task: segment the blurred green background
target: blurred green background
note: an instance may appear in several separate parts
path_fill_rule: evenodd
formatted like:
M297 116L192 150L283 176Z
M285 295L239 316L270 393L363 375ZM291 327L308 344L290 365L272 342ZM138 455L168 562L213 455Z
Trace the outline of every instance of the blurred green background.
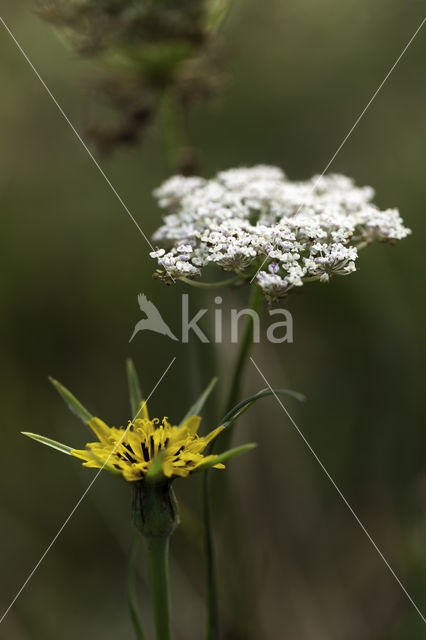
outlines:
M139 334L129 346L128 339L140 315L136 297L141 290L158 306L172 327L178 327L182 284L167 289L150 277L155 267L145 242L100 175L2 26L0 30L0 196L1 218L1 399L0 610L6 608L93 476L75 462L20 436L20 430L38 432L79 447L87 435L46 381L51 374L70 388L90 410L112 424L125 423L129 417L124 362L133 356L148 394L174 355L177 359L150 402L151 412L177 421L211 375L220 372L223 394L235 345L213 351L210 345L179 345L159 335ZM335 279L330 286L313 284L287 301L294 318L294 344L256 346L254 357L273 386L297 388L309 398L305 405L287 402L290 412L419 607L426 612L426 452L424 375L426 350L424 281L426 90L425 75L426 34L423 29L330 168L376 188L379 207L398 207L414 235L395 246L373 246L361 254L359 271L349 278ZM282 638L306 640L416 640L426 635L423 622L275 400L264 400L238 424L236 441L257 440L257 451L230 464L229 474L236 521L218 519L216 528L223 635L225 639ZM191 111L191 142L201 149L206 176L228 167L261 163L279 164L293 180L320 173L423 18L425 5L419 0L322 0L237 1L221 38L221 62L229 78L225 94ZM134 637L127 615L124 589L126 558L132 535L129 489L105 473L96 483L0 627L0 637L8 640ZM35 17L32 0L2 0L2 15L73 122L81 127L92 69L65 49L48 26ZM172 539L174 620L177 639L200 639L203 626L203 589L202 542L197 517L200 512L200 482L195 478L175 486L184 508L182 526ZM150 192L168 175L158 132L153 128L141 148L120 150L101 164L147 235L153 234L161 219ZM149 604L142 552L140 556L140 597L149 628ZM265 385L253 367L246 379L245 394L254 393ZM225 306L245 305L245 292L221 291ZM191 308L214 304L211 298L191 288ZM245 559L246 575L237 576L232 544ZM210 402L210 415L221 413L217 391Z

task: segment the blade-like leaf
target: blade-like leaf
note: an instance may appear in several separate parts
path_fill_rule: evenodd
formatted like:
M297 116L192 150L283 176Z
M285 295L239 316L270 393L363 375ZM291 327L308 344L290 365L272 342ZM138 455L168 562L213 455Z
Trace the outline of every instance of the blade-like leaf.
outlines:
M93 417L75 397L72 393L56 380L50 377L49 378L50 381L62 397L72 412L85 423L87 424Z
M126 366L129 394L131 413L132 417L136 415L141 404L143 400L143 396L141 390L138 375L132 359L128 358L126 361Z
M212 391L217 382L217 378L215 376L197 400L191 407L180 423L180 427L185 423L187 419L194 415L199 415L205 403Z
M28 432L22 432L22 434L34 440L66 454L71 456L71 451L75 450L75 447L70 447L66 445L41 435ZM106 463L103 463L99 458L98 459L92 451L92 455L101 463L102 468L116 475L121 474L114 467Z
M203 504L204 522L205 542L206 576L207 618L207 629L206 640L212 640L217 637L217 591L215 573L214 550L210 506L210 487L209 482L210 472L206 464L203 485ZM235 405L224 417L220 424L226 427L219 439L223 445L226 440L229 442L232 430L228 428L247 410L259 399L272 395L288 395L294 397L300 401L304 401L305 397L301 394L287 390L277 390L265 389ZM230 452L216 456L211 462L211 466L223 460L222 456L235 450L231 449ZM207 451L211 452L215 442L211 442Z
M222 420L221 424L228 427L246 411L253 403L262 398L272 395L287 395L296 399L302 402L306 400L306 398L303 394L291 390L281 389L265 389L240 402L227 413Z
M212 459L208 460L195 469L194 472L202 471L210 468L220 463L224 463L234 457L245 453L257 447L257 443L249 443L247 444L233 448L215 456Z
M36 441L67 454L67 455L71 455L73 448L61 443L43 436L36 434L28 432L22 432L22 434Z

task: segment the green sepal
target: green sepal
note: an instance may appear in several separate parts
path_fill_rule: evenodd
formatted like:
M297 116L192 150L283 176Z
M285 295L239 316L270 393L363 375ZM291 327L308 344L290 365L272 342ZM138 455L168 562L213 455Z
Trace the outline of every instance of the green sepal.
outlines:
M143 401L143 395L140 386L138 375L132 359L128 358L126 361L126 368L129 392L129 396L131 412L132 417L138 415L140 408Z
M72 393L56 380L49 376L50 381L61 396L64 400L71 411L86 424L93 418L92 414L88 411L85 408L75 397Z
M66 445L51 439L40 435L28 432L22 432L22 434L34 440L64 453L71 456L71 452L74 448L70 447Z
M179 523L179 517L178 508L170 480L166 480L158 483L150 483L143 480L132 482L132 513L135 526L145 537L165 538L171 535Z
M233 458L237 456L245 453L257 447L257 443L249 443L244 445L230 449L222 453L215 456L211 459L203 463L192 472L195 473L199 471L203 471L212 467L220 463L224 463Z
M218 378L214 377L211 381L207 387L202 393L195 403L192 405L187 413L181 421L179 426L183 426L187 419L194 415L199 415L206 401L211 393L217 382Z
M160 451L152 463L146 475L146 481L150 483L155 483L164 478L162 467L163 462L164 458L164 451Z

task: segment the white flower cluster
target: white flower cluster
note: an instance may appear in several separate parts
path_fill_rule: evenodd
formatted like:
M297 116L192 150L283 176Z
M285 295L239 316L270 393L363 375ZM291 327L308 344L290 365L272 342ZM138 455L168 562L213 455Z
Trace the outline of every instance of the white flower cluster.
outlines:
M201 275L201 269L210 264L217 264L227 271L234 271L242 277L251 277L257 272L257 281L268 299L272 300L284 296L292 288L315 278L326 283L333 274L346 275L355 271L359 247L374 241L392 241L406 237L411 231L404 226L398 211L394 209L381 211L371 203L374 193L371 187L357 188L351 179L341 175L314 176L310 181L291 182L278 167L256 166L251 168L238 168L221 172L211 180L195 177L173 176L154 192L160 206L169 212L152 239L163 247L151 253L162 269L156 274L167 282L184 276L192 279Z

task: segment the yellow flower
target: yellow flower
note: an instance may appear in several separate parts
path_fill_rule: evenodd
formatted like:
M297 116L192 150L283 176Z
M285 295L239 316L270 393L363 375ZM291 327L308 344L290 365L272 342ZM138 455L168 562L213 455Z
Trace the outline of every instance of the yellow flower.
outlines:
M252 449L255 445L248 444L233 448L216 455L204 455L207 446L244 410L239 404L236 411L228 413L221 425L205 436L199 436L198 431L201 419L198 415L216 382L214 378L191 408L178 426L171 425L166 416L162 420L149 418L146 402L142 398L136 373L132 361L127 362L132 415L137 411L135 418L126 427L110 427L100 419L92 415L77 399L73 394L56 380L50 380L74 414L84 422L95 434L97 441L87 443L84 449L78 449L38 434L23 432L26 436L61 452L83 460L83 466L103 469L123 477L126 481L135 482L147 480L148 484L168 482L178 477L186 477L195 472L213 468L221 469L225 468L224 462ZM243 404L249 406L252 400L250 399Z
M223 426L218 427L205 437L198 436L197 433L201 420L199 416L192 415L180 426L172 426L165 416L161 422L158 418L150 420L145 408L141 418L137 418L125 428L108 427L103 421L95 417L87 423L97 437L99 441L87 443L84 450L71 449L70 454L85 461L83 465L87 467L102 468L107 465L120 473L128 482L137 481L145 478L156 461L158 466L158 474L170 479L176 477L186 477L202 465L203 467L218 456L212 455L203 456L203 452L211 441L223 430ZM211 466L220 470L226 467L220 462Z

